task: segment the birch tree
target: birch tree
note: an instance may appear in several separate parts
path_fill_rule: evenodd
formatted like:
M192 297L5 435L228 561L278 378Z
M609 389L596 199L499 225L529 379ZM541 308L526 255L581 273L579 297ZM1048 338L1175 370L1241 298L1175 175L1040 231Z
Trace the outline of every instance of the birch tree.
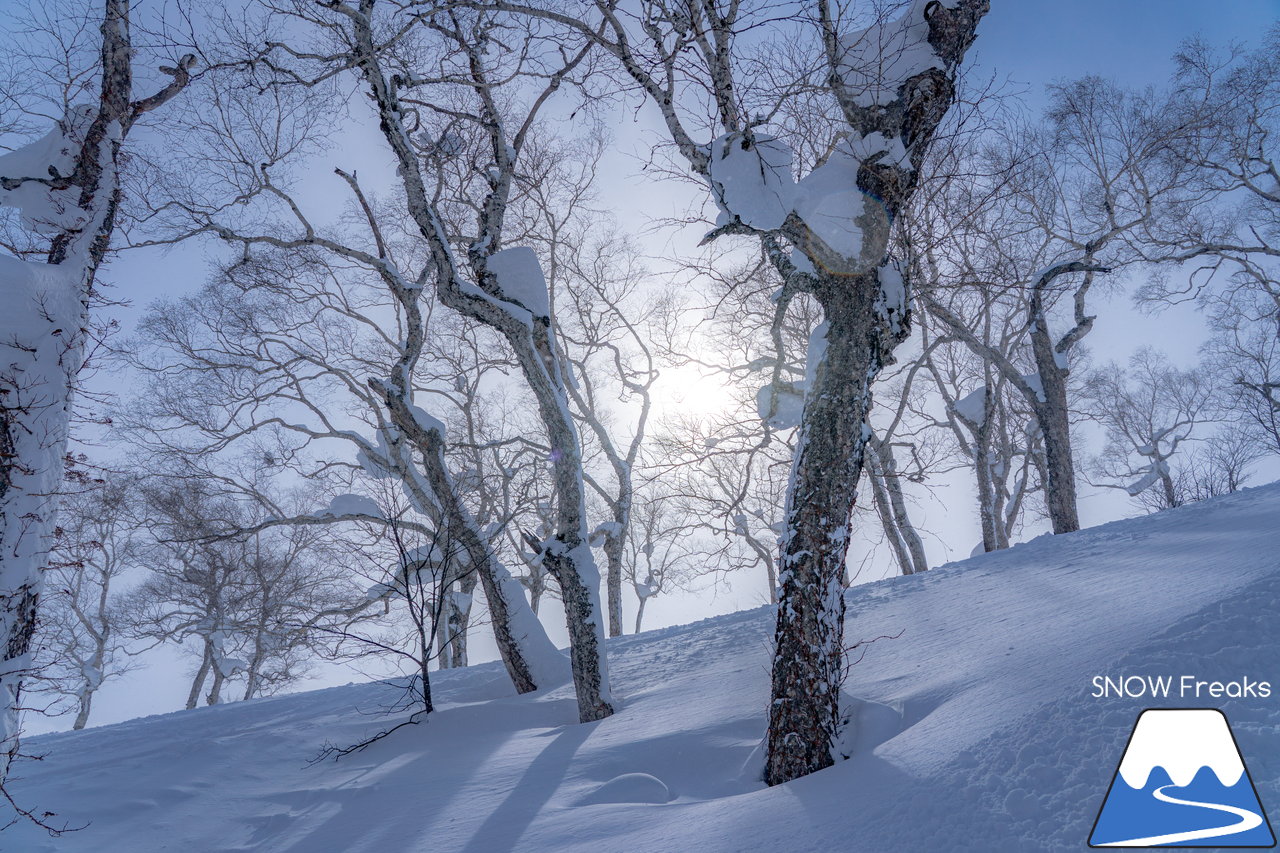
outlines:
M1041 125L1011 124L974 164L971 195L984 199L977 211L984 225L965 238L947 243L961 251L948 257L926 252L933 277L961 288L985 289L999 284L1020 294L1031 371L990 343L979 340L968 323L949 309L946 298L925 295L929 312L994 368L1033 413L1043 455L1044 502L1055 534L1079 530L1074 458L1070 425L1072 355L1092 329L1096 316L1089 313L1095 290L1124 270L1182 260L1173 244L1207 228L1203 204L1208 194L1192 182L1192 167L1174 155L1191 128L1174 117L1171 97L1154 91L1129 92L1093 76L1051 87L1051 104Z
M0 375L0 548L0 759L0 781L18 750L20 691L28 667L43 581L41 571L53 543L57 502L77 374L83 358L96 277L110 249L120 201L120 169L123 144L142 116L164 105L187 85L196 57L188 54L160 70L172 80L148 95L135 92L129 4L124 0L103 0L96 102L67 103L64 117L43 138L0 157L0 204L21 210L25 226L49 240L45 262L0 256L0 276L5 281L6 319L3 334L6 351Z
M907 333L908 284L888 254L893 221L912 195L926 148L955 91L954 74L988 5L984 0L957 3L913 2L896 19L885 15L857 26L844 10L825 1L804 6L805 18L817 26L811 31L798 21L777 25L793 37L816 36L816 71L802 72L783 90L816 86L837 106L844 126L821 162L797 182L791 168L796 152L764 129L784 93L754 90L744 72L753 62L737 41L762 11L738 2L691 4L657 3L625 8L610 2L545 6L496 1L489 5L553 20L612 55L630 80L659 111L678 156L707 186L722 215L709 240L736 233L762 240L785 283L777 308L782 313L797 293L809 293L822 307L825 319L813 337L779 561L780 591L765 781L776 785L830 765L838 721L838 688L843 667L844 561L857 485L863 466L871 383ZM765 72L758 79L773 82L778 74Z
M122 605L121 575L139 566L141 538L134 529L132 503L136 501L136 485L131 478L109 474L102 483L86 485L61 497L59 528L46 582L49 587L37 637L46 662L39 666L38 691L60 695L74 704L73 730L83 729L89 721L95 695L102 685L139 667L130 647L128 612Z
M1127 371L1113 363L1091 373L1083 393L1096 419L1106 428L1107 446L1093 461L1094 473L1108 486L1122 490L1153 510L1177 507L1185 500L1175 481L1173 458L1190 455L1184 445L1203 436L1207 423L1217 418L1216 388L1205 368L1181 370L1169 364L1167 358L1146 346L1130 357Z
M543 547L542 562L556 579L565 603L580 716L585 721L611 714L601 640L604 628L596 566L588 545L581 444L565 388L568 372L556 343L543 268L533 247L504 245L523 189L520 160L556 90L574 85L588 48L568 48L492 15L442 11L419 15L385 2L329 3L314 6L264 6L268 28L311 33L328 47L320 53L275 41L252 58L249 73L272 98L289 92L329 94L328 83L344 76L366 90L394 171L390 202L376 197L366 175L339 167L335 177L350 195L352 226L339 233L313 224L305 206L291 195L281 157L259 160L231 145L246 201L259 206L256 220L188 198L166 208L187 219L184 234L209 233L240 250L236 268L249 288L269 279L277 305L306 314L290 278L313 264L320 292L334 294L334 280L363 278L381 288L373 304L344 303L342 296L324 295L321 302L335 322L371 336L378 356L373 363L358 349L343 367L326 362L327 350L347 346L339 338L315 338L299 353L282 340L263 364L224 364L229 374L262 371L277 400L297 400L309 423L283 418L224 425L230 434L281 429L303 443L337 441L353 446L365 474L401 481L415 506L450 541L458 542L479 574L508 671L521 692L555 681L557 655L463 499L447 462L447 430L442 420L423 407L428 393L414 381L425 357L429 316L437 303L493 333L517 366L546 440L555 525ZM298 384L313 382L360 402L354 413L375 435L361 434ZM292 325L283 332L294 340L303 329ZM236 323L246 335L256 327ZM430 285L437 300L423 298ZM233 317L240 309L223 302ZM177 349L191 349L175 336Z

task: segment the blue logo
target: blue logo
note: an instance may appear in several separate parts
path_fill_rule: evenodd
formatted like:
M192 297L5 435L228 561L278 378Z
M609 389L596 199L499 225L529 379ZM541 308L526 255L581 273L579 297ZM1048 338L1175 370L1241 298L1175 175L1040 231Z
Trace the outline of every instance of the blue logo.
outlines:
M1225 715L1217 709L1147 709L1138 718L1089 838L1090 848L1193 847L1259 848L1276 846L1274 836Z

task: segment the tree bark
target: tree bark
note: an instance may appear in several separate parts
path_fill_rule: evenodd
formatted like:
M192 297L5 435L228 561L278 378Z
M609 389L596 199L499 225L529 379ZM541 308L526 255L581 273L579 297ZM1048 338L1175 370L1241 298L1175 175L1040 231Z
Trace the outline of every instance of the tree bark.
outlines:
M187 710L192 710L197 706L204 682L212 664L212 645L206 641L204 647L203 659L194 677L185 706Z
M876 271L850 276L823 274L815 291L828 323L826 355L813 371L805 401L785 513L786 528L779 567L779 599L767 746L766 782L772 786L832 765L832 746L839 726L838 690L843 681L844 563L849 541L849 525L869 433L865 423L871 401L870 384L891 348L874 305L880 287Z
M625 539L622 531L626 531L629 520L619 509L614 515L614 523L619 525L617 534L611 532L605 536L604 548L606 559L606 578L608 618L608 632L610 637L623 635L622 596L622 568Z
M879 200L889 221L878 220L875 209L854 221L861 233L858 257L849 257L827 245L792 212L781 231L810 262L815 273L807 279L789 276L787 284L802 282L823 307L827 344L808 368L809 377L786 504L779 573L780 587L766 749L765 782L775 786L831 765L839 721L839 692L845 676L843 650L845 560L850 521L870 430L866 422L871 400L871 384L908 332L909 283L889 269L889 233L893 220L914 192L927 145L954 98L954 73L988 8L987 0L961 0L954 9L936 3L913 5L906 15L922 14L927 27L927 43L946 70L935 68L902 81L892 102L883 106L865 106L843 88L839 39L825 3L819 7L831 83L849 127L864 140L874 135L901 141L906 157L873 156L863 159L857 171L857 189ZM901 303L895 311L888 296L899 288ZM885 286L889 275L898 276L897 288Z
M49 329L31 329L35 346L15 359L0 380L0 499L0 715L0 780L2 784L18 747L20 694L23 676L30 664L31 639L35 629L45 558L52 545L56 517L56 497L62 480L76 375L82 363L96 273L110 246L120 194L117 168L121 145L136 118L172 98L187 84L194 56L185 56L170 73L174 80L162 90L140 101L133 101L129 12L127 0L105 0L101 34L101 78L99 102L81 144L74 170L65 187L79 189L78 205L84 213L84 227L59 233L52 241L47 265L67 277L49 289L49 306L64 298L75 307L48 312Z
M1071 442L1065 370L1059 365L1049 332L1041 295L1042 288L1038 286L1031 302L1031 343L1043 395L1036 409L1043 436L1046 473L1046 502L1054 534L1074 532L1080 529L1076 496L1075 473Z

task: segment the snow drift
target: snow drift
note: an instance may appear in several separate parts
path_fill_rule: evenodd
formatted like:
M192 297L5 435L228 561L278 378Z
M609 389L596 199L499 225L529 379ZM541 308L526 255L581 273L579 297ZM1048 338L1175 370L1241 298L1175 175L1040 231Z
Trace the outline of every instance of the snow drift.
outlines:
M352 744L399 719L369 715L395 700L394 687L376 682L232 704L30 740L44 761L19 765L13 790L20 800L83 829L53 840L27 824L0 835L4 850L127 853L167 850L367 853L531 851L1082 851L1137 715L1150 698L1092 698L1093 675L1191 673L1203 677L1280 679L1273 664L1280 635L1280 488L1277 484L1151 516L1030 543L921 574L850 589L846 640L870 642L848 678L843 711L855 721L844 742L849 761L772 790L759 782L773 614L768 607L608 642L619 713L598 723L578 724L571 686L516 697L498 663L442 673L434 682L441 711L339 762L308 763L325 743ZM1253 698L1221 700L1265 807L1280 813L1280 702ZM1204 707L1202 697L1160 704Z

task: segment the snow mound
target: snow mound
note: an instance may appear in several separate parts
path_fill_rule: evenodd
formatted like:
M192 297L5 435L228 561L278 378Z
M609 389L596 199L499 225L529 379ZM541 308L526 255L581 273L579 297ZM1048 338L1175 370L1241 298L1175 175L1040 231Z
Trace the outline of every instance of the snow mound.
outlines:
M579 801L578 805L591 805L613 803L638 803L661 804L670 802L673 798L666 784L654 776L644 773L627 773L613 778Z
M710 146L709 169L713 195L727 222L735 217L746 225L762 230L771 230L780 228L792 208L795 186L791 173L792 153L786 145L769 136L757 135L750 139L739 133L730 133L717 138Z
M378 518L382 518L382 512L375 501L365 496L354 494L341 494L333 498L327 508L316 514L321 517L330 516L339 517L349 515L366 515Z
M885 105L896 98L899 86L908 79L932 68L943 68L942 60L937 57L928 41L929 28L925 16L925 10L931 0L914 0L905 12L895 20L879 20L868 28L850 33L841 39L843 54L839 69L843 81L859 106Z
M535 251L528 247L516 247L493 252L486 260L486 269L494 275L504 298L518 303L537 317L550 317L550 307L547 283Z

